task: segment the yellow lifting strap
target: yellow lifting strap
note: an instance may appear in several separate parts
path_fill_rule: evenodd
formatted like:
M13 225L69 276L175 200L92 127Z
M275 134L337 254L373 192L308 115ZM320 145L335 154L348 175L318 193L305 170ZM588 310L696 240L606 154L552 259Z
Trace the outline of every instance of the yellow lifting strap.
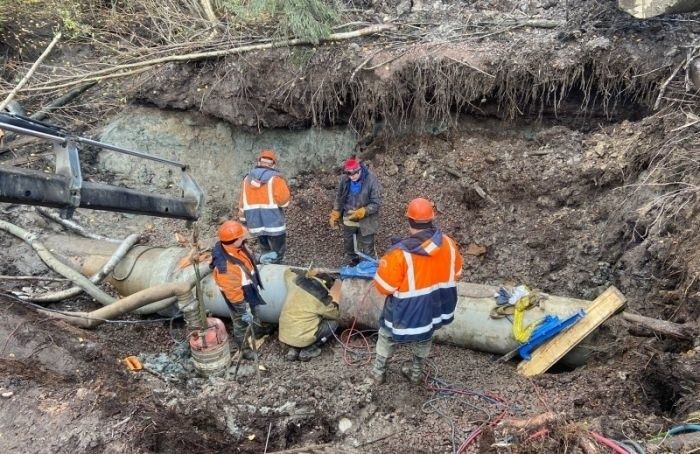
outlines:
M516 301L512 328L513 336L518 342L523 343L528 341L532 333L543 320L536 320L523 328L523 320L525 311L536 304L539 298L539 296L536 291L528 289L528 293Z

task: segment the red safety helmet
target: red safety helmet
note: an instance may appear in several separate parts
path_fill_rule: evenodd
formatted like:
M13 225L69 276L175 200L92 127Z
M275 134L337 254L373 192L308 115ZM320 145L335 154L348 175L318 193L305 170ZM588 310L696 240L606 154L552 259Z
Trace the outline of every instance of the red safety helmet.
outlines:
M239 239L243 237L247 234L247 229L239 222L230 220L225 222L219 227L218 232L218 237L221 242L227 243L232 242Z
M406 212L408 218L418 222L425 222L432 221L435 217L435 213L432 202L424 198L415 198L409 202Z
M260 153L258 157L258 160L265 159L270 160L275 164L277 163L277 159L278 159L276 154L273 150L267 149L263 149Z
M351 172L360 169L360 160L354 157L351 157L345 161L343 168L343 170L347 172Z

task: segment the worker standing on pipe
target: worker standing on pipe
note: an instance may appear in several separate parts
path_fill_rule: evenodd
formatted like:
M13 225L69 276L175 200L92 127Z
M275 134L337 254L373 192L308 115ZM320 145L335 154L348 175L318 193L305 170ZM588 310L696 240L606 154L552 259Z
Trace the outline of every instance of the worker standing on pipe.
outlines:
M261 248L261 263L278 263L282 261L286 248L286 231L285 218L283 209L289 206L291 196L287 183L280 172L276 168L278 159L276 153L271 150L262 150L258 157L256 166L247 174L242 183L238 208L239 220L247 225L249 232L256 237Z
M214 279L228 307L232 322L232 332L234 340L245 359L255 359L254 353L245 342L246 330L249 324L254 323L261 326L256 316L250 319L257 306L265 303L259 293L262 286L257 268L251 254L245 245L247 230L242 224L236 221L226 221L218 229L218 241L213 248L210 266L213 270Z
M434 225L435 213L431 202L423 198L415 198L408 205L406 214L409 224L410 236L397 242L388 253L381 258L374 280L375 289L387 297L379 324L379 335L376 347L376 358L372 373L375 384L383 384L386 378L387 365L397 343L413 343L413 361L411 366L402 368L402 373L414 384L420 382L424 363L430 353L433 331L452 322L458 297L456 283L462 272L462 257L455 241L443 233Z
M345 161L343 168L343 174L340 179L332 211L330 215L330 227L335 229L342 216L343 227L344 249L349 265L356 265L361 260L356 251L375 257L374 237L379 227L379 210L381 203L381 191L379 183L376 177L365 164L355 157L351 157Z

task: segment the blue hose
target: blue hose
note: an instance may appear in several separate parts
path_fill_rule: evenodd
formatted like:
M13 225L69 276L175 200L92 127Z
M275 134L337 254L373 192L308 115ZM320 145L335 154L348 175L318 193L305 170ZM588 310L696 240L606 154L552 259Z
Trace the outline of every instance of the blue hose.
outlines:
M672 435L676 435L681 433L692 432L700 432L700 424L683 424L674 427L669 430L668 434Z

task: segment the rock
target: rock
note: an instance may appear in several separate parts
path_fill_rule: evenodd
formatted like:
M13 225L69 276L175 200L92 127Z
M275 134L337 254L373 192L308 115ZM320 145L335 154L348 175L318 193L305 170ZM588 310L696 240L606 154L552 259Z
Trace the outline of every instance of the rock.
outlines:
M353 425L352 421L350 419L346 418L341 418L338 423L338 427L339 431L343 434L349 430Z
M596 37L586 43L586 47L593 50L606 50L610 48L611 44L610 40L605 37Z
M1 394L0 395L2 398L10 398L15 394L11 391L6 391L8 392L4 392Z

